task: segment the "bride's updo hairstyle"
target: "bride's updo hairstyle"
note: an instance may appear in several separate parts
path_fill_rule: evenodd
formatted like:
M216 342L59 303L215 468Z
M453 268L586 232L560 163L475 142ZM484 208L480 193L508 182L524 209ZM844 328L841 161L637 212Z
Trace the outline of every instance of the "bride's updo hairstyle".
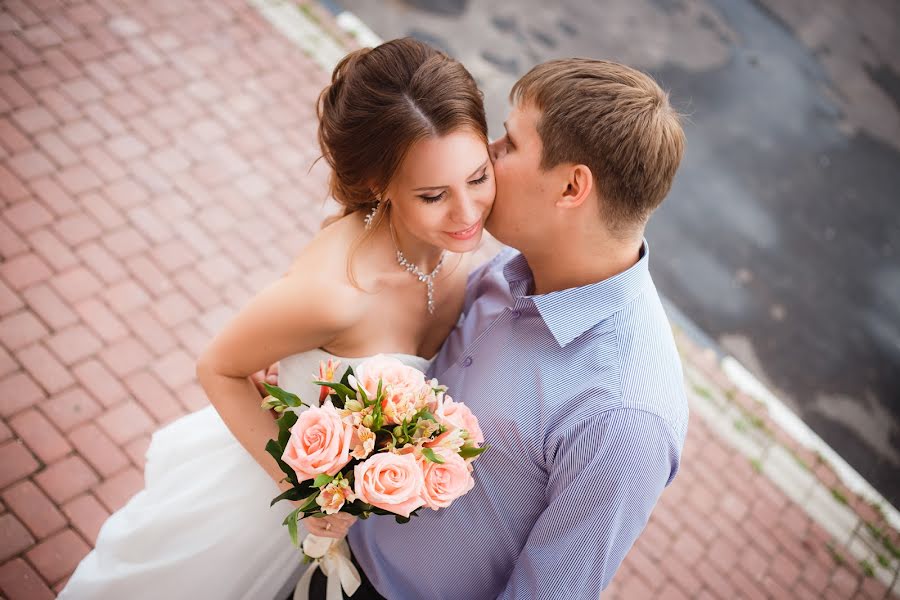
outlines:
M441 136L463 129L472 131L487 143L487 127L482 96L469 72L456 60L428 45L410 37L386 42L376 47L357 50L344 57L333 71L331 82L321 93L317 104L318 138L322 154L331 168L329 193L343 208L343 216L359 210L370 211L375 207L413 144L422 139Z

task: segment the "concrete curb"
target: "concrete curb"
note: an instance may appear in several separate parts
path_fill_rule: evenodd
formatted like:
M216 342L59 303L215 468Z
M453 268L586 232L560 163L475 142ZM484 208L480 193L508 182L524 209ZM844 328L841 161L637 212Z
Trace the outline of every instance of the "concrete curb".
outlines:
M900 593L900 557L897 553L899 516L896 509L886 500L781 401L735 359L726 353L671 303L664 301L684 360L685 374L692 409L727 443L746 457L757 471L764 475L851 554L856 562L896 593ZM841 560L840 551L829 547L837 562Z
M900 512L890 503L785 404L736 359L724 351L717 342L700 330L689 318L670 302L664 299L667 313L675 326L683 330L698 346L715 354L719 367L737 389L765 406L771 419L788 435L804 447L822 456L834 468L839 479L849 490L863 497L866 501L879 506L889 524L896 529L900 529Z

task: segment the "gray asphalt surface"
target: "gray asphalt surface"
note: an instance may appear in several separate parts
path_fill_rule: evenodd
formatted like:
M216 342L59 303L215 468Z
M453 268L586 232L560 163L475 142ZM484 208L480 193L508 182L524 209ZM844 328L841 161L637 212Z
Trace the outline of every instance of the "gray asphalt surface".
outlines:
M351 10L383 39L412 35L438 46L465 63L484 90L492 136L500 136L511 84L534 64L555 57L588 56L617 60L647 70L671 91L673 103L687 115L688 151L673 190L648 227L652 272L660 291L701 329L758 376L895 506L900 505L900 50L900 2L881 0L859 3L801 0L613 0L594 2L522 0L518 2L412 0L400 1L328 0L322 3L332 11Z

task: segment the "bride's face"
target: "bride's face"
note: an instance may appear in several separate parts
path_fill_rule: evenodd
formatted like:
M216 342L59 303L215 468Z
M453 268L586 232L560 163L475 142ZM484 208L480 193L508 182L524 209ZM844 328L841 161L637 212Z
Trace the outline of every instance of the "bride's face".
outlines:
M485 142L476 134L465 129L439 137L420 140L411 147L387 190L392 206L392 214L395 224L424 242L458 253L474 250L480 242L484 224L493 203L495 192L493 169Z

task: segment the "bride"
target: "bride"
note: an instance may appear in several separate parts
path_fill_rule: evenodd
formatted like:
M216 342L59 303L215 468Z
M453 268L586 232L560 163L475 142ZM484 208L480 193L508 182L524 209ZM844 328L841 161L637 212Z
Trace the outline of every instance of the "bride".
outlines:
M312 382L322 360L340 359L342 370L378 353L391 354L424 371L460 316L469 266L467 253L478 246L495 191L487 146L487 130L481 94L464 66L423 43L404 38L351 53L340 62L318 102L319 144L332 172L329 192L344 207L343 214L324 228L299 255L288 272L257 295L211 343L198 362L197 375L213 406L179 419L155 434L147 453L145 488L103 525L94 550L84 558L59 597L65 599L209 598L283 600L304 567L281 522L291 507L286 501L269 508L269 501L287 487L278 466L265 451L266 441L278 435L273 416L260 408L260 398L250 375L279 360L278 384L311 402L319 396ZM345 514L303 521L311 533L339 538L351 525Z

